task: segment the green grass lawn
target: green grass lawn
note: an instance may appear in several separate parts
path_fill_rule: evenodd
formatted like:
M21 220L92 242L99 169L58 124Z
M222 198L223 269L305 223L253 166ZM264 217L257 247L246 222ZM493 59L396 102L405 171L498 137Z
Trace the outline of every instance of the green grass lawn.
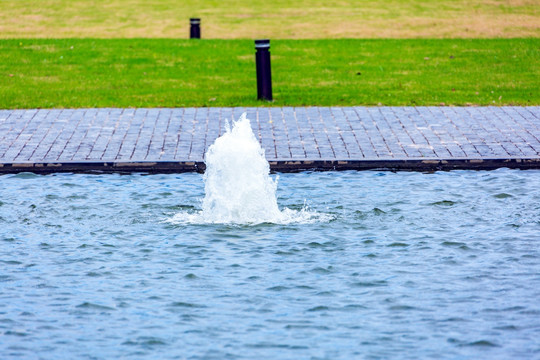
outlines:
M274 106L327 105L491 105L540 105L540 39L517 39L361 40L277 40L271 42L274 100ZM0 108L148 107L219 106L261 106L269 103L257 101L253 40L243 40L86 39L13 39L0 41Z
M540 8L537 0L331 0L323 2L316 0L219 0L198 1L88 0L0 0L0 65L0 108L140 106L240 106L267 105L256 100L256 91L253 38L271 38L275 105L419 105L514 104L527 105L540 103ZM190 17L202 17L202 41L187 41Z

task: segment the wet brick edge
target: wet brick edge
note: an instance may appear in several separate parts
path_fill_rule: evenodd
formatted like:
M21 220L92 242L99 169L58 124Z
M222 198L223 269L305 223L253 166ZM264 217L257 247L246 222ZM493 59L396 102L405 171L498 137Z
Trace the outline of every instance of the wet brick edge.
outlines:
M526 169L540 169L540 158L492 158L472 159L468 158L434 159L419 158L413 159L334 160L269 160L271 171L278 172L326 171L363 170L411 171L429 172L434 171L465 170L492 170L500 168ZM162 173L177 173L194 172L203 173L206 167L204 162L196 161L162 161L124 162L95 162L87 161L83 162L36 163L30 162L8 163L0 163L0 174L10 174L24 172L30 172L38 174L65 173L149 173L153 174Z

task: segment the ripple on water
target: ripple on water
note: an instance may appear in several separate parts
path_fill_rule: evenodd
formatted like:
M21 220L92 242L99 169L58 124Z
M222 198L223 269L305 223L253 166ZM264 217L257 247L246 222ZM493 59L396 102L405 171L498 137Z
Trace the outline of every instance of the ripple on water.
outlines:
M540 228L540 171L500 170L492 172L442 172L433 174L362 172L280 174L278 207L299 213L307 202L310 211L322 215L311 222L244 224L168 222L176 213L198 214L204 190L200 174L140 175L0 175L0 295L0 331L7 341L0 341L2 360L38 357L55 358L220 358L327 358L331 359L380 358L482 358L492 354L508 359L537 357L534 329L539 328L540 249L537 245Z
M310 270L310 272L317 274L324 275L331 274L333 271L333 267L331 266L327 266L329 267L316 267Z
M410 245L402 242L393 242L387 245L389 247L402 248L407 247Z
M435 206L450 207L451 207L457 204L457 202L449 200L442 200L440 201L434 202L429 205Z
M170 307L181 308L191 308L195 309L200 308L205 308L206 306L204 305L187 302L179 301L177 301L170 304L169 305Z
M113 311L117 310L115 308L99 304L90 302L84 302L84 303L77 305L76 308L83 309L93 310L100 311Z
M462 242L452 241L443 241L441 244L441 245L451 247L461 247L466 246L466 244Z
M495 343L488 340L481 340L469 342L465 342L453 339L452 338L452 342L449 338L449 342L456 343L460 346L465 347L478 347L482 348L484 347L488 348L495 347L499 347L499 345Z
M140 346L144 348L158 346L162 346L167 345L167 342L161 338L149 336L141 336L134 340L128 340L123 342L122 345L136 346Z
M360 281L351 283L351 286L356 287L364 288L365 287L373 287L388 286L388 282L385 280L375 280L373 281Z
M505 199L513 197L513 195L505 193L499 193L492 196L498 199Z

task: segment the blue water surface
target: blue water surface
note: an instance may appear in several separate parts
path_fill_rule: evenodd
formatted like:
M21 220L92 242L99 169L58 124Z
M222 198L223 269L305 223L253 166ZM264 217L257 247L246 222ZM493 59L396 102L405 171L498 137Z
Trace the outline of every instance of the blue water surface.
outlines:
M176 213L199 211L204 190L200 174L146 175L99 175L61 174L42 176L27 173L0 176L0 354L2 359L378 359L531 359L540 357L540 171L500 170L487 172L463 171L429 173L341 172L281 174L278 187L279 206L300 209L306 204L313 210L334 216L332 221L312 224L238 226L234 225L176 225L168 222Z

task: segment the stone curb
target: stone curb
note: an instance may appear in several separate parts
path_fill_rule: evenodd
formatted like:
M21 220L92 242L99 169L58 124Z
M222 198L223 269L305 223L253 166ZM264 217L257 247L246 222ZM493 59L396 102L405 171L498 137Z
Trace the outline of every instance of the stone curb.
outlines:
M449 159L395 159L329 160L273 160L269 162L271 171L278 172L323 171L368 170L407 171L426 171L473 170L493 170L499 168L526 169L540 169L540 158L503 158L481 159L454 158ZM34 163L30 162L16 163L0 163L0 174L27 172L39 174L62 173L133 173L137 172L150 173L175 173L196 172L203 173L206 167L204 162L198 161L159 161L125 162L89 162L82 162Z

